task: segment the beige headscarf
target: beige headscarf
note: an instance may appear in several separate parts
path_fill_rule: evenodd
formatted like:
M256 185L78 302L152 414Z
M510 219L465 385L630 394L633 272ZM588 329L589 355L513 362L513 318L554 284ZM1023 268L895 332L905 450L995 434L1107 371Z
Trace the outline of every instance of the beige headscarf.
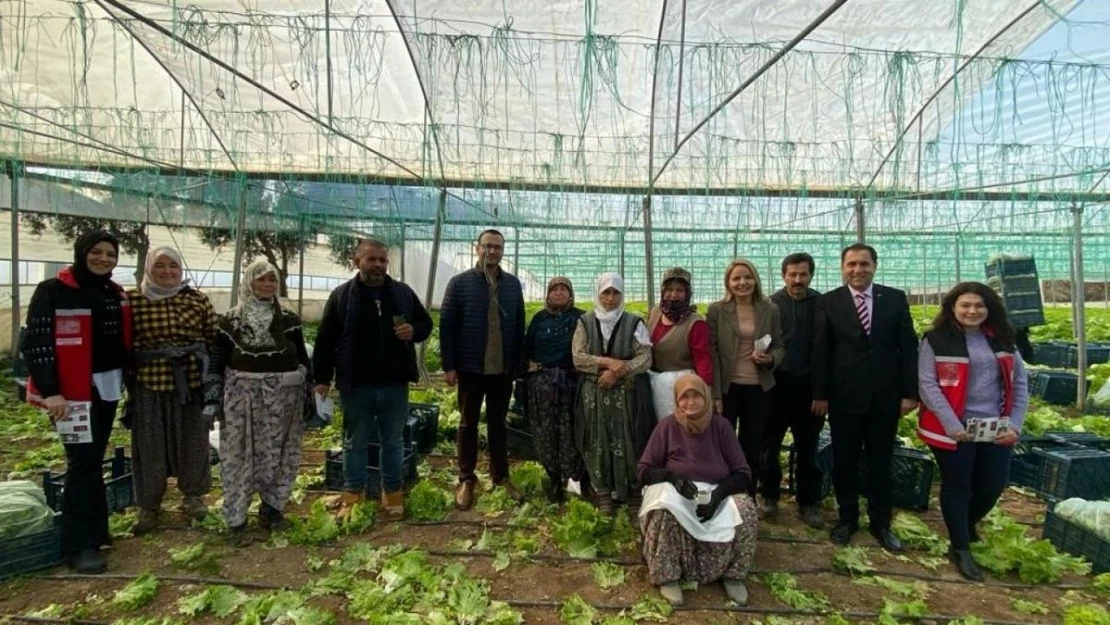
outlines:
M180 284L170 287L164 287L157 285L154 281L152 274L154 266L160 257L165 257L171 259L184 269L184 264L181 255L172 247L164 246L155 249L147 255L145 262L145 272L140 287L143 294L149 301L157 301L177 295L187 283L183 280Z
M713 410L710 393L706 384L698 375L688 374L681 377L676 381L674 390L675 404L675 418L686 431L692 434L697 434L706 430L710 425L713 415ZM688 390L693 390L702 396L704 400L703 410L697 415L686 415L678 406L680 397Z
M547 288L547 297L545 297L545 309L552 314L556 314L564 310L568 310L574 307L574 290L571 282L567 277L558 276L552 278L549 282ZM569 292L570 296L567 304L561 308L557 309L551 305L549 299L551 292L555 287L560 285L565 287Z

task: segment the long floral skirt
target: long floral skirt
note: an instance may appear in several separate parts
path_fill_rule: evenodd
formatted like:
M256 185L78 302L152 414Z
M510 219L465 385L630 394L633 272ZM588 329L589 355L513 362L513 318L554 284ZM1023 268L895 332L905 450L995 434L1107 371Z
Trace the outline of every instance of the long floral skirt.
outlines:
M691 581L700 584L706 584L723 579L741 579L746 577L754 559L759 518L756 506L752 498L746 494L733 495L743 523L737 527L733 541L725 543L701 542L690 536L669 511L661 509L647 513L643 525L643 551L651 584L658 585L680 581Z

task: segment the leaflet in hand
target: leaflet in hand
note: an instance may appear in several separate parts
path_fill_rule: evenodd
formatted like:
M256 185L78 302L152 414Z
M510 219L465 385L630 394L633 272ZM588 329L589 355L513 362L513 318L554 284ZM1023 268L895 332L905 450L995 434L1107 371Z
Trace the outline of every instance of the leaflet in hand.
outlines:
M81 444L93 442L91 423L91 402L86 401L76 402L68 402L67 413L64 419L59 419L54 422L56 429L63 444Z
M769 335L764 335L755 341L753 347L754 351L762 352L766 352L769 348L772 342L772 337Z
M969 418L965 423L965 429L969 436L971 442L993 442L998 435L1010 429L1010 421L1009 417L1000 417L998 418Z

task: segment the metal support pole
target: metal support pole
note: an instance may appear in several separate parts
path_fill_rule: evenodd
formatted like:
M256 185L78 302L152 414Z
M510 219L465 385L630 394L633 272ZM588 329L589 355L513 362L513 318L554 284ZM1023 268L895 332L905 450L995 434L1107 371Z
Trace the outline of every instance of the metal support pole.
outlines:
M514 240L513 269L513 273L519 276L520 274L520 242L521 234L519 230L514 228Z
M405 264L406 242L406 227L403 221L400 228L399 261L399 276L401 281L405 283Z
M866 233L864 207L862 197L858 196L856 198L855 210L856 240L860 243L864 243Z
M1075 318L1078 358L1077 369L1077 390L1076 405L1081 412L1085 409L1087 387L1086 383L1087 367L1087 344L1085 324L1085 292L1083 262L1082 223L1083 207L1079 205L1073 205L1074 225L1073 282L1075 295L1072 302Z
M303 320L304 288L304 269L307 244L305 230L305 219L303 216L300 221L299 268L298 306L298 314Z
M432 310L435 282L439 260L443 223L445 218L447 194L446 190L441 190L434 228L431 256L431 263L429 267L429 271L425 297L425 306L428 310Z
M955 240L955 268L956 282L958 283L962 282L961 275L961 239L958 234Z
M650 305L655 301L654 294L654 262L652 244L652 209L651 195L644 196L642 204L643 210L645 258L645 278L647 289L647 301Z
M234 307L238 302L238 294L240 286L244 253L245 253L245 235L247 203L246 185L240 179L240 201L235 230L235 240L232 283L232 289L230 297L230 306Z
M330 128L333 124L333 76L331 52L330 21L331 16L330 5L330 0L325 0L325 41L326 63L327 85L327 106L328 124Z
M12 300L11 343L11 353L13 357L17 356L20 330L22 322L20 301L19 242L19 199L18 195L19 169L20 165L14 161L9 163L8 173L10 178L11 194L11 278Z

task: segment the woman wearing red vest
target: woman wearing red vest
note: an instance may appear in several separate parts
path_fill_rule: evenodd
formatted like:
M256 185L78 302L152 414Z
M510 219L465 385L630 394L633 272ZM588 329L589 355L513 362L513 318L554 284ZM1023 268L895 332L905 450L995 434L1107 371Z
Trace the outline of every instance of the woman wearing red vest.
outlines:
M70 566L80 573L94 574L103 572L107 566L99 548L110 543L106 494L101 467L122 390L123 374L131 344L131 314L123 291L110 277L118 261L119 243L112 234L93 230L76 241L74 263L53 278L41 282L34 293L27 312L27 328L20 348L29 370L28 401L45 408L52 422L63 417L74 402L89 402L92 442L64 444L67 463L63 495L62 550Z
M941 475L940 503L951 544L949 556L963 576L974 581L982 580L982 574L970 553L970 542L978 540L976 526L994 506L1008 482L1012 446L1017 442L1028 403L1027 379L1021 358L1016 352L1014 331L1008 320L1004 306L995 292L982 283L965 282L957 285L944 297L941 309L923 339L919 353L919 388L922 405L919 419L918 436L933 449ZM990 432L988 440L974 443L975 435L967 426L972 424ZM1009 418L1009 428L994 430L999 418Z

